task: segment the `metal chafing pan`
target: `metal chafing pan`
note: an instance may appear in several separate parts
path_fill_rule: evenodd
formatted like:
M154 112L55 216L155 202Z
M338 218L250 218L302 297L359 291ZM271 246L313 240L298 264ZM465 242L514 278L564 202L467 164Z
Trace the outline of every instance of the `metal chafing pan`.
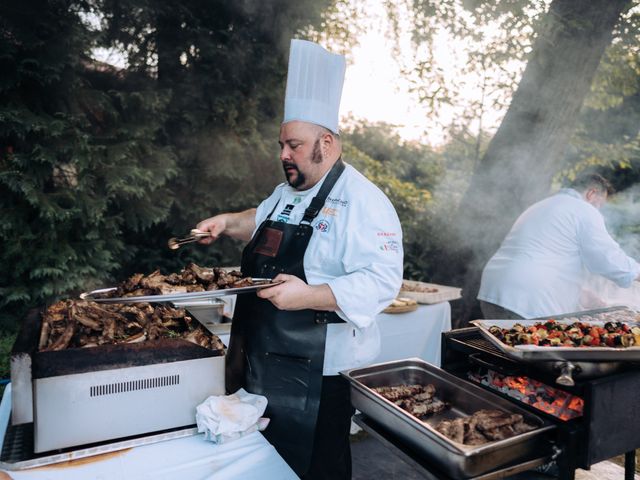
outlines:
M116 297L112 298L99 296L116 290L116 287L100 289L80 294L80 299L101 303L120 303L124 304L133 303L160 303L167 302L174 303L179 303L184 307L188 301L199 301L232 295L252 292L280 284L282 281L275 282L271 279L265 278L252 278L254 284L250 286L215 290L199 292L138 296L122 297Z
M640 347L615 348L611 347L559 347L527 345L508 346L488 331L490 327L495 326L502 328L510 328L517 323L524 326L529 326L552 319L559 323L572 323L576 321L583 321L595 325L602 326L607 320L598 320L597 318L606 318L607 314L618 312L636 313L624 307L614 307L604 309L590 310L528 320L474 320L470 322L478 327L483 336L505 354L519 360L531 362L536 361L572 361L595 362L609 362L640 361ZM623 322L633 326L640 326L638 322Z
M550 456L552 448L548 435L556 427L547 421L512 403L476 385L464 381L422 360L413 358L349 370L341 373L351 384L351 400L354 407L387 429L416 451L453 478L468 478L486 473L506 465ZM481 409L497 409L522 415L527 423L537 427L533 430L507 439L476 446L469 446L454 442L435 430L435 426L442 420L468 416ZM436 397L451 404L451 408L421 421L372 390L372 387L401 385L402 384L433 384L436 389Z

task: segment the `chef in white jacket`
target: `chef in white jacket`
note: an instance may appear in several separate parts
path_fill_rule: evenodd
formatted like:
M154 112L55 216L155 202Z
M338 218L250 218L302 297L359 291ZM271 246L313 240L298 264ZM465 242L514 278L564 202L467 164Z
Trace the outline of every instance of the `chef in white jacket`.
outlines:
M249 242L243 253L242 270L244 275L282 280L282 284L259 291L257 295L239 295L234 317L227 360L227 391L232 392L241 386L251 392L266 395L269 402L266 415L272 419L265 435L300 477L334 479L351 478L351 462L349 444L350 419L353 413L347 382L337 374L342 370L358 367L374 359L380 351L380 336L375 316L393 300L401 287L403 267L402 232L394 207L380 190L341 158L341 143L338 131L338 112L345 69L344 57L332 54L312 42L292 40L285 103L285 114L280 133L280 158L287 182L277 186L272 194L255 209L217 215L199 223L196 228L211 232L213 238L200 241L208 244L222 234Z
M478 297L484 317L493 319L510 318L533 318L561 314L579 310L581 293L586 271L606 278L625 288L630 287L640 274L640 264L624 253L616 241L609 235L599 208L604 204L611 189L609 182L598 174L583 174L574 181L572 186L529 207L517 220L500 247L484 268Z

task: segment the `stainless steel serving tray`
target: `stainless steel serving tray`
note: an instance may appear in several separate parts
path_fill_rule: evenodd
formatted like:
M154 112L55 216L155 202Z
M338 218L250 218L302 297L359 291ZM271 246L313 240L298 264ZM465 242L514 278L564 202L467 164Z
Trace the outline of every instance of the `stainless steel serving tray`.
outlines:
M255 292L259 290L280 284L282 281L275 282L271 279L265 278L253 278L254 285L244 287L223 289L202 292L180 293L156 295L138 296L108 298L99 296L114 291L118 287L99 289L80 294L80 299L101 303L120 303L124 304L133 303L149 303L180 302L184 307L185 301L199 300L204 300L232 295Z
M557 428L546 420L478 386L460 379L420 359L411 358L340 372L351 383L351 400L354 407L396 435L444 472L455 478L468 478L486 473L506 465L549 456L551 448L547 433ZM507 439L476 446L469 446L454 442L434 429L441 420L468 416L481 409L497 409L522 415L527 423L535 425L536 429ZM451 403L451 408L421 421L372 390L373 387L399 385L402 384L434 384L437 398Z
M611 347L559 347L527 345L508 346L488 331L493 326L504 328L510 328L517 323L524 326L529 326L552 319L559 323L572 323L576 321L584 321L601 327L607 320L594 320L590 318L617 312L634 312L624 307L611 307L603 309L590 310L528 320L474 320L470 322L478 327L482 335L500 350L510 357L523 361L572 361L595 362L609 362L640 361L640 347L615 348ZM632 326L640 326L638 322L624 322Z

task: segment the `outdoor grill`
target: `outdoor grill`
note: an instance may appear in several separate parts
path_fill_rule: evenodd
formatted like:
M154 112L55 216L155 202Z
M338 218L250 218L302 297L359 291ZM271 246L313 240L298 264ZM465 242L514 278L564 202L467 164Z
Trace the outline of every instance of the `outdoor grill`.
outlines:
M621 350L619 357L603 350L595 351L595 357L610 356L620 361L591 362L587 348L578 353L570 351L568 355L580 360L574 364L559 357L550 362L549 350L541 349L547 361L531 361L530 353L525 354L526 360L508 355L477 326L442 333L441 368L436 367L418 359L407 359L355 369L342 374L350 381L352 404L362 413L356 416L356 422L398 455L416 467L429 479L451 479L468 478L487 480L503 478L556 460L560 479L573 480L577 468L589 469L592 464L625 454L625 480L634 479L636 449L640 447L640 410L638 403L640 396L640 371L636 362L638 348ZM444 418L464 418L478 410L492 408L511 413L520 413L535 430L478 446L457 443L440 434L434 426ZM449 413L427 416L420 420L378 394L375 389L387 385L431 384L452 406ZM576 314L598 313L591 311Z
M5 442L2 460L7 462L7 439L15 432L31 437L26 440L29 445L20 455L25 456L89 445L158 432L164 432L195 425L195 407L209 396L224 394L224 350L212 350L179 338L163 338L140 343L103 345L87 348L75 348L57 351L37 351L41 320L39 312L34 311L25 319L11 354L12 403L11 424Z
M640 397L640 371L634 363L625 363L620 371L584 379L576 378L573 386L558 385L556 381L560 372L553 372L531 363L517 361L505 355L490 342L483 337L476 326L442 333L442 369L460 378L474 383L546 419L557 426L553 441L559 452L557 459L561 479L574 479L576 468L588 469L591 465L618 455L625 454L625 479L634 479L635 461L635 449L640 448L640 433L635 426L640 425L640 409L637 402ZM531 385L535 389L548 389L548 399L537 404L521 390Z

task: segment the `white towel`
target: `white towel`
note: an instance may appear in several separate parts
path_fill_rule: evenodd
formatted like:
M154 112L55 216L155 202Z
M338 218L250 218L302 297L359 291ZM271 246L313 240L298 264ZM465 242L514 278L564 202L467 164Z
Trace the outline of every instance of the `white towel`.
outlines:
M236 393L226 396L210 396L202 403L196 407L196 420L198 431L205 434L205 438L216 443L224 443L252 432L265 429L269 420L260 418L263 414L267 405L267 400L264 396L247 393L244 389L239 389Z

